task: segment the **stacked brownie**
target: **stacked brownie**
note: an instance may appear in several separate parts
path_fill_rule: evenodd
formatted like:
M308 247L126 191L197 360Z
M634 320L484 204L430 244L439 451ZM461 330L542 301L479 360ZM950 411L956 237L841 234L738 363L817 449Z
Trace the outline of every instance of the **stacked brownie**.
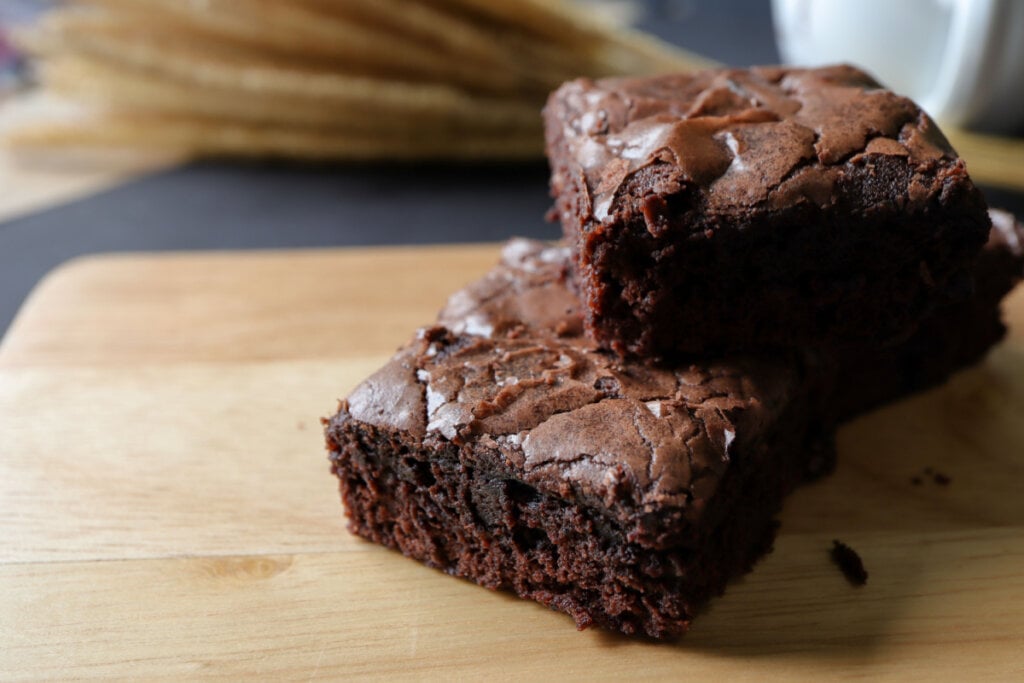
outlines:
M537 601L571 615L577 623L660 638L681 634L702 605L770 549L782 499L794 486L832 466L834 425L849 417L935 383L982 356L1003 334L997 307L1022 272L1021 227L1004 215L991 227L983 199L935 125L911 102L887 92L858 70L837 69L721 71L639 80L575 81L555 92L545 113L556 206L566 237L564 246L515 239L490 274L452 296L438 318L349 396L326 424L327 444L353 532L446 572Z
M913 102L881 88L865 74L848 66L810 70L769 68L633 80L577 81L563 86L550 100L546 120L553 189L565 235L571 245L589 333L603 346L646 358L780 346L887 344L906 337L935 306L970 295L970 267L990 228L983 198L935 124Z

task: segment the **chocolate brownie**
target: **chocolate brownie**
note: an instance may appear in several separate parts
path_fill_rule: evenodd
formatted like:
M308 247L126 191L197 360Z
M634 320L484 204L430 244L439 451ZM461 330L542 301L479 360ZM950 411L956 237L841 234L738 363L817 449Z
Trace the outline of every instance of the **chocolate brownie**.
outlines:
M683 632L701 605L750 567L772 544L775 516L786 492L803 479L823 474L832 465L831 424L836 411L834 361L780 355L774 360L737 358L667 370L620 359L599 349L582 334L581 306L568 284L569 248L516 239L505 248L502 262L478 282L453 295L437 321L351 394L325 426L333 472L339 477L351 531L432 566L491 588L508 590L570 614L581 628L594 624L625 632L666 638ZM980 263L982 287L975 312L949 307L929 323L952 347L982 346L962 317L998 321L997 300L1021 274L1020 228L1001 218ZM916 388L892 370L896 354L873 366L865 361L858 382L868 379L866 394L856 395L858 383L843 389L844 402L865 410L869 400L887 400ZM944 374L975 358L973 354L940 353L950 364ZM870 382L871 371L894 384ZM984 264L1003 264L986 275Z
M594 624L625 633L662 638L683 633L699 607L770 548L783 496L813 469L821 471L831 463L831 429L817 421L807 377L799 361L738 358L668 370L620 360L581 336L578 308L564 280L565 251L515 241L506 252L506 263L480 283L455 296L438 325L424 330L379 371L356 388L325 427L333 472L339 477L351 531L446 572L494 589L505 589L572 615L580 629Z
M577 286L585 305L587 330L601 345L624 355L668 359L689 353L763 349L767 347L860 346L866 341L888 344L904 339L935 306L971 295L971 265L990 228L983 197L970 180L965 167L931 119L911 101L886 90L866 74L848 65L814 69L752 68L633 79L575 80L553 93L544 112L557 215L574 256Z
M941 307L923 321L918 331L903 343L889 347L869 346L858 350L848 350L840 355L837 378L831 401L840 420L850 418L912 393L940 384L954 372L978 362L1005 334L1006 329L1001 319L1000 301L1024 277L1024 226L1006 211L991 210L993 229L974 267L976 292L970 299Z

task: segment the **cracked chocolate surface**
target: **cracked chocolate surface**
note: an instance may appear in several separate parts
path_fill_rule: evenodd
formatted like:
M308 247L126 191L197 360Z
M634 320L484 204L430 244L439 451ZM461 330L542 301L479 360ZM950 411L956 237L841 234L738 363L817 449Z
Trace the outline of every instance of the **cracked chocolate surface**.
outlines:
M621 360L596 348L582 333L579 304L565 283L567 254L564 248L515 239L504 250L502 263L475 285L454 295L439 317L440 326L422 330L417 339L350 395L346 408L353 418L376 426L406 429L424 442L443 439L474 452L481 447L498 455L506 468L542 492L563 496L581 495L634 511L677 507L691 520L700 515L705 500L713 495L737 445L753 438L780 415L801 374L787 364L739 359L684 366L671 370Z
M705 189L708 211L714 212L761 205L779 209L801 201L829 204L845 164L859 165L875 157L904 157L916 170L907 192L908 205L922 207L929 196L941 189L941 177L934 177L933 170L943 162L953 165L957 157L935 124L916 104L885 89L866 74L848 65L815 69L789 69L769 67L712 71L646 78L581 79L565 84L549 102L550 115L560 120L563 138L585 177L590 218L603 222L621 208L620 193L629 178L642 169L657 166L663 169L651 194L675 194L686 184Z
M989 211L993 228L990 234L985 250L986 258L990 258L988 254L1004 254L1018 264L1024 256L1024 224L1020 223L1013 215L1006 211L994 209ZM994 269L994 264L979 274L979 281L983 275L990 275Z

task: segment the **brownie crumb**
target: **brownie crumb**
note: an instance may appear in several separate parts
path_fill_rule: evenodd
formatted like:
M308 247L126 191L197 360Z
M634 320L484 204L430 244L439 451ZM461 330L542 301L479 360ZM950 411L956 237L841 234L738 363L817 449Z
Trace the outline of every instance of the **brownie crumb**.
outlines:
M868 576L868 572L865 568L861 559L857 552L847 545L838 540L834 540L830 553L832 560L840 569L851 584L855 586L861 586L866 584Z
M946 486L950 484L952 480L949 476L930 467L925 467L920 474L912 476L910 480L911 484L915 486L921 485L924 481L929 480L940 486Z

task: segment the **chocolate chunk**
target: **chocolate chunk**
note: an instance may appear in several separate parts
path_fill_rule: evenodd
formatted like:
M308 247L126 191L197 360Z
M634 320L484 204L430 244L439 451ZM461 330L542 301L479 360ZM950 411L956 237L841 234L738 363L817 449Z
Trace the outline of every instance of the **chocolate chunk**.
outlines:
M832 560L840 569L850 583L855 586L862 586L866 584L868 578L868 574L858 553L850 547L838 540L834 540L830 555Z

